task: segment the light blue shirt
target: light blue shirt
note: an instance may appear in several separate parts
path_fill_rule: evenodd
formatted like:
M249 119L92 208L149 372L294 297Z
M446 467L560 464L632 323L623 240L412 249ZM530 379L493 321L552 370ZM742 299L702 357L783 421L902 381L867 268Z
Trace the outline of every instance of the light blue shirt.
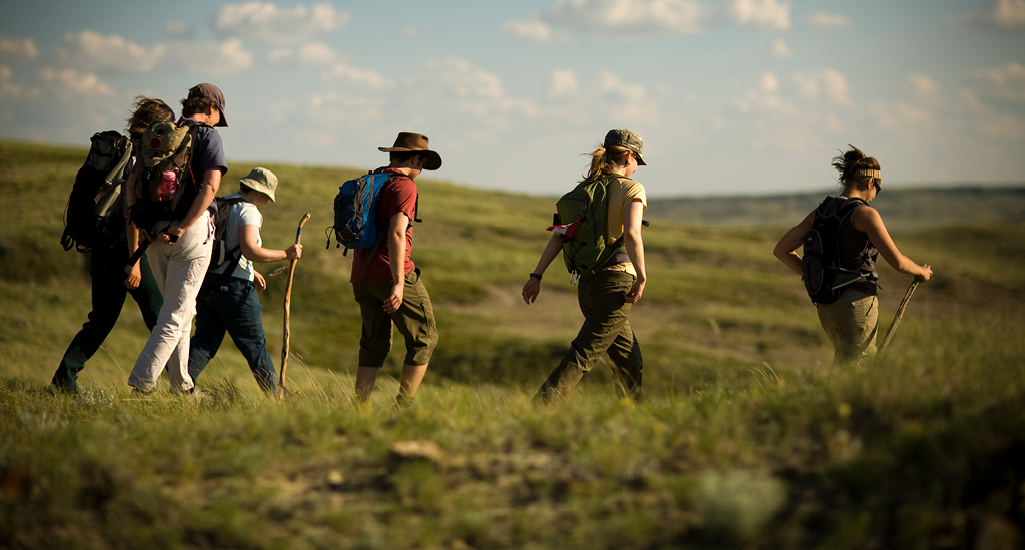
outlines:
M232 250L239 245L239 231L241 227L250 225L255 226L259 229L262 225L262 215L255 205L244 200L230 206L225 233L225 250ZM230 276L251 281L254 277L252 262L242 255L237 266ZM223 273L230 262L226 262L211 271L213 273ZM224 198L242 198L242 194L234 193ZM262 247L262 238L258 232L257 245Z

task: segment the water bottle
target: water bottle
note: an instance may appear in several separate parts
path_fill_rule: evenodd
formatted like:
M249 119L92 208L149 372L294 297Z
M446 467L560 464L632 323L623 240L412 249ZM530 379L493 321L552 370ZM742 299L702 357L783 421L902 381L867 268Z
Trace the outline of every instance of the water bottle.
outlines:
M157 193L157 197L159 201L167 201L172 199L177 195L178 187L178 168L173 168L163 172L161 175L161 181Z

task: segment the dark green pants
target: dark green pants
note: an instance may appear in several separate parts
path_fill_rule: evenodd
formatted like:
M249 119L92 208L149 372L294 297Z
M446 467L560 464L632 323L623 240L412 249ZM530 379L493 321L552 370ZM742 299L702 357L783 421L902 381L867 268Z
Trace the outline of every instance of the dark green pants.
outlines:
M558 396L568 397L583 375L591 370L601 354L607 352L613 363L617 379L629 397L639 398L642 378L642 357L640 348L629 322L628 317L632 304L625 302L625 294L633 284L635 277L627 272L606 270L589 277L582 277L578 283L578 297L580 309L586 318L570 349L558 366L539 389L535 399L548 401Z
M90 271L92 287L92 310L88 315L88 320L69 345L52 380L52 384L58 388L73 393L77 391L77 374L84 368L84 364L94 355L117 322L127 295L131 295L138 304L147 328L152 330L162 305L162 296L157 286L145 256L141 260L141 281L139 287L129 291L124 284L124 270L128 257L126 246L123 242L109 249L95 249L90 256Z

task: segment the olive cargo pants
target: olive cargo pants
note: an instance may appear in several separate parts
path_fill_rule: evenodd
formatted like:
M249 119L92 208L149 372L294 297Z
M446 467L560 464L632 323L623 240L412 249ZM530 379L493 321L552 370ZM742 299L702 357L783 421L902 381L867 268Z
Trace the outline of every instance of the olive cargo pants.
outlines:
M607 352L613 363L616 375L627 395L636 399L640 396L642 376L642 357L640 348L628 319L632 304L625 302L625 294L633 284L635 276L624 271L604 270L595 275L581 277L578 283L578 301L585 320L569 351L537 392L535 400L548 401L558 396L568 397L583 375L591 370L601 354Z

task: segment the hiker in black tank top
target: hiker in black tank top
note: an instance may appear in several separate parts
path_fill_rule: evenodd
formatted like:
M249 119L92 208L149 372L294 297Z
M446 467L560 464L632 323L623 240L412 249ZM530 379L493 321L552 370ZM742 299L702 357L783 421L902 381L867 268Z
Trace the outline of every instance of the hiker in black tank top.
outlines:
M830 201L862 200L864 205L858 206L841 223L836 233L821 236L823 242L835 238L839 249L840 267L847 270L858 270L851 282L830 282L831 286L843 289L832 303L816 303L819 320L834 348L834 365L858 361L875 353L878 324L878 304L875 265L876 253L880 254L893 269L928 282L933 272L927 265L919 266L898 250L876 210L869 205L882 190L880 164L853 146L846 153L833 159L833 166L840 172L841 195L834 198L828 197L797 226L788 231L775 247L773 254L794 272L804 276L804 263L796 251L806 242L805 238L816 225L816 216L828 211L822 209Z

